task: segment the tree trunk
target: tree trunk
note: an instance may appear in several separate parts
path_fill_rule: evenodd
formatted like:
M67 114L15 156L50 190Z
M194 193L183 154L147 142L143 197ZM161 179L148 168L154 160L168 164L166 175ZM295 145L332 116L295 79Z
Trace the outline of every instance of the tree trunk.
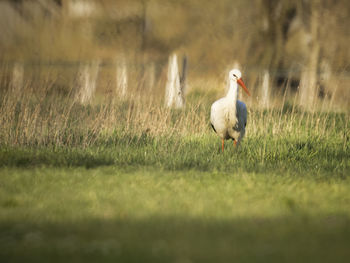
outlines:
M315 0L310 3L310 28L311 42L309 48L309 55L307 59L306 68L302 73L300 86L299 88L300 102L300 106L301 106L308 110L313 110L314 108L317 96L317 75L318 69L320 48L319 37L319 16L320 0Z
M310 21L312 42L311 41L310 54L308 64L309 77L308 90L309 88L308 105L307 103L309 109L313 109L316 101L317 95L317 73L319 58L320 49L319 38L319 0L314 0L311 4L311 17Z

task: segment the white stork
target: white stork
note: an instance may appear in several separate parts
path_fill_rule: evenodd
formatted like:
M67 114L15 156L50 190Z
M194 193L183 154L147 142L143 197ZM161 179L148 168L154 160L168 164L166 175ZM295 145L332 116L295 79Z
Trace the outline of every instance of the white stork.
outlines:
M234 139L234 144L238 146L240 142L243 138L245 134L245 128L247 120L247 110L246 106L243 102L238 100L238 87L237 83L243 88L246 93L250 96L250 92L246 87L241 77L241 73L238 69L234 69L229 72L229 90L226 96L214 102L211 107L211 114L210 118L211 124L214 130L222 140L222 151L224 151L224 140L230 139Z

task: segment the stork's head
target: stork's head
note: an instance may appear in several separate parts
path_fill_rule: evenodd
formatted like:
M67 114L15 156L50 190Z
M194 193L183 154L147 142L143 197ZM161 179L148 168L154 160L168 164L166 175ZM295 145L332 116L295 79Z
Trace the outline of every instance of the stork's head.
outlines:
M229 73L229 78L230 80L234 80L236 81L241 78L242 75L240 70L236 69L232 69Z
M236 69L232 69L229 73L229 78L231 81L235 81L236 82L243 88L246 93L250 96L250 92L249 91L245 85L241 77L242 75L240 70Z

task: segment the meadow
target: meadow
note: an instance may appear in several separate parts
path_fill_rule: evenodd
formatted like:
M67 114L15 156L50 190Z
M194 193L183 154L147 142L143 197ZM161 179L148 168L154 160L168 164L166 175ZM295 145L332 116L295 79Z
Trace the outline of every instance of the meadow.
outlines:
M248 262L348 262L350 257L350 168L349 23L350 7L347 0L275 1L270 0L232 1L114 0L90 1L50 0L0 1L0 262ZM210 105L224 95L228 69L241 68L243 78L252 96L241 94L239 98L247 104L248 116L246 136L239 148L235 148L232 141L226 141L225 152L221 153L221 142L209 125ZM175 53L178 57L175 75L180 72L179 81L184 87L185 107L178 109L166 107L165 88L169 80L168 59Z
M248 103L249 112L246 137L240 148L234 148L232 141L226 142L226 151L222 154L220 140L211 129L209 122L210 104L225 91L221 88L194 88L188 93L185 108L177 110L164 107L158 91L139 96L136 89L130 98L114 101L97 94L93 103L85 105L77 104L71 91L63 91L54 85L34 85L34 81L27 84L22 92L15 94L3 88L0 109L1 122L0 141L0 258L2 262L138 262L311 262L345 262L350 255L350 188L349 113L331 111L321 103L317 110L308 111L297 106L293 97L286 98L266 110Z

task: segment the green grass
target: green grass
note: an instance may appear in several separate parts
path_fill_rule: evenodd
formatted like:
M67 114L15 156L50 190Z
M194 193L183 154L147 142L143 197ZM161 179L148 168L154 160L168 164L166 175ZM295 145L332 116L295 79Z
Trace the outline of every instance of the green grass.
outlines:
M328 141L313 135L308 138L303 136L275 137L247 136L240 148L234 149L232 142L227 142L226 151L222 155L220 140L213 134L186 136L155 137L144 134L131 136L116 133L89 147L3 146L0 151L0 258L2 262L148 262L343 262L350 256L350 159L349 143L342 140L340 136Z
M350 255L350 177L339 178L304 175L297 176L272 173L240 173L208 172L195 170L177 171L149 168L123 168L112 166L102 166L97 168L51 168L45 167L29 169L17 168L1 168L0 208L1 253L2 262L116 262L284 262L345 262Z
M0 262L219 262L346 262L350 255L350 148L349 115L345 113L318 112L308 113L293 107L262 111L250 108L246 137L239 148L234 148L232 141L226 141L225 153L221 153L221 142L211 129L208 123L210 105L190 101L183 111L165 109L160 104L124 102L116 105L108 104L82 106L63 100L40 102L30 102L23 97L18 101L4 101L0 108L2 129L0 129Z
M225 153L221 154L221 141L215 134L204 134L200 136L176 137L153 137L145 135L137 136L119 135L111 136L108 140L87 148L77 147L2 147L0 151L0 166L28 167L44 165L59 167L66 166L70 167L83 166L87 168L97 167L103 165L126 166L149 166L169 170L183 170L194 169L203 171L238 172L236 171L274 173L310 174L336 176L348 174L350 167L350 158L349 143L345 143L338 138L331 140L325 140L316 137L304 138L282 138L260 137L246 138L240 148L235 149L231 140L227 141Z

